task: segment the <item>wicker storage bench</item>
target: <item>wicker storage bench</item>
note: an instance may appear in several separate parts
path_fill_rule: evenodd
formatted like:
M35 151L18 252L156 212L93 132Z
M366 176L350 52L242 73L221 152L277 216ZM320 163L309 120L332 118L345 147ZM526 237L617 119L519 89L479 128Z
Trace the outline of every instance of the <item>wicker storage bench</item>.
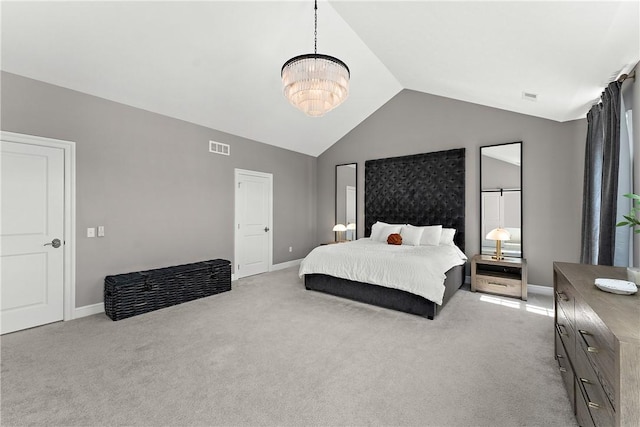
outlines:
M231 290L231 268L230 261L221 259L200 262L151 270L109 276L105 277L104 292L105 313L114 321L200 298Z

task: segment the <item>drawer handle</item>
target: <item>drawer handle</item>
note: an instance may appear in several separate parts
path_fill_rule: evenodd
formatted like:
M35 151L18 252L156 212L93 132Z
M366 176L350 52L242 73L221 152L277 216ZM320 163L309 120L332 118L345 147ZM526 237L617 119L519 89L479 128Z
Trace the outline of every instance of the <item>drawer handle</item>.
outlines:
M600 409L600 405L596 403L589 401L588 403L588 407L594 409Z
M564 325L558 324L557 325L557 330L559 334L559 335L564 336L568 336L567 332L566 334L566 329Z
M564 357L560 354L557 354L556 357L557 359L561 359Z
M565 292L556 291L556 295L559 300L562 301L568 301L568 299L564 293Z
M587 351L591 353L599 353L599 349L597 347L589 346L588 343L584 337L586 336L590 336L593 335L589 332L585 330L579 330L579 332L583 338L585 342L586 345L587 343Z
M582 383L587 384L591 384L593 383L589 380L585 378L579 378Z
M505 287L506 289L507 285L506 284L490 282L487 282L488 285L498 286Z
M567 372L567 369L563 367L561 367L559 368L560 372L565 373Z

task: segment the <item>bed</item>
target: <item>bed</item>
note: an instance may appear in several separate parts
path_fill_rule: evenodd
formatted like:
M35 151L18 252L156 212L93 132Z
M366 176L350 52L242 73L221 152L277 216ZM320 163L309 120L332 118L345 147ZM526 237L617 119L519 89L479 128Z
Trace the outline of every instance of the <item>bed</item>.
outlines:
M380 221L391 224L439 225L447 228L455 229L454 244L464 254L465 230L465 148L383 159L365 161L365 236L369 237L375 223ZM396 287L361 281L354 276L339 277L325 270L311 271L301 269L306 289L319 291L354 300L434 319L463 283L465 275L465 263L448 268L444 274L442 299L435 301L405 289L402 283L396 283ZM351 245L343 243L338 245L328 245L339 251L341 245Z

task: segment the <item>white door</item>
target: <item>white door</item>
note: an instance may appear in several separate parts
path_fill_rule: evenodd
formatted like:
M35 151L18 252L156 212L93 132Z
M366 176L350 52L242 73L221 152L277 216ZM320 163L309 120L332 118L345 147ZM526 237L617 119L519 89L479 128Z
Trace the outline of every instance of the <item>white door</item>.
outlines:
M503 206L504 222L503 224L504 228L521 228L521 191L504 191L502 200Z
M272 175L258 172L236 170L236 231L235 270L237 278L263 273L269 271L271 263L272 233Z
M483 229L481 230L482 246L483 251L491 251L495 249L495 241L485 239L485 236L493 229L504 226L502 224L503 210L501 200L501 196L499 192L482 192L482 207L481 212Z
M63 320L64 308L64 191L64 149L2 141L1 162L1 223L0 227L1 245L1 333L6 333Z
M353 186L346 186L346 220L345 225L356 222L356 188ZM355 240L356 230L349 230L349 228L346 232L346 240Z

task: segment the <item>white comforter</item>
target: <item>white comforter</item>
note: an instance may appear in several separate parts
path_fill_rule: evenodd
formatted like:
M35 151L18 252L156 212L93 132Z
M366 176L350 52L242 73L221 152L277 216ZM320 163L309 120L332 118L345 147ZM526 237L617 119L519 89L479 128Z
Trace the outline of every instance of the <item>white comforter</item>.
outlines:
M424 246L390 245L364 238L352 242L320 246L311 251L301 263L299 274L301 278L306 274L321 274L398 289L416 294L441 305L444 292L445 273L454 266L465 264L467 257L455 246Z

